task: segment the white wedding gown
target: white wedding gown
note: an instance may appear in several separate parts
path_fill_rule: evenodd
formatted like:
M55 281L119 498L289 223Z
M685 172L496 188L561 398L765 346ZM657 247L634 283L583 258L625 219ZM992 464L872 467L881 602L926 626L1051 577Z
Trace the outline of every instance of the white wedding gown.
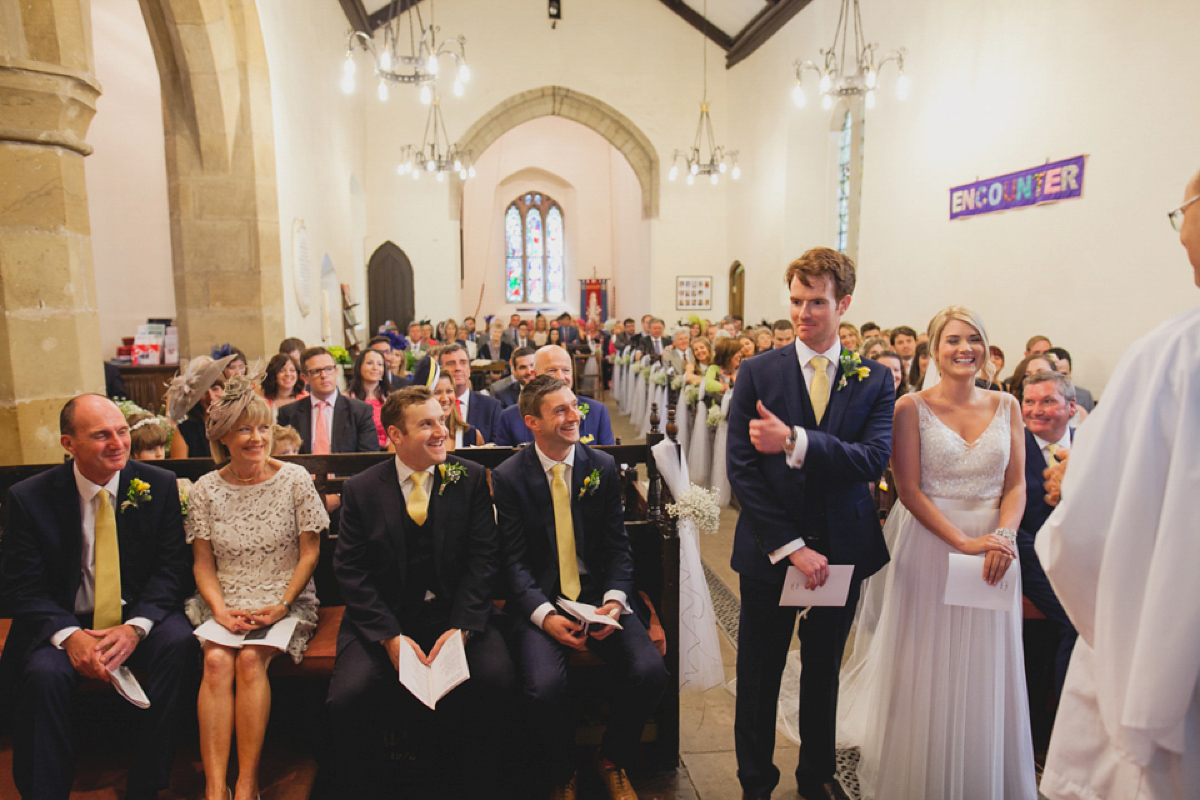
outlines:
M859 777L863 797L884 800L1031 800L1037 798L1023 660L1021 597L1019 586L1011 609L996 611L943 604L950 545L923 526L899 503L888 516L885 533L891 547L891 564L864 584L853 656L843 670L838 718L839 747L861 746ZM918 396L922 492L968 537L982 536L995 530L1011 440L1010 414L1018 412L1006 395L986 431L971 445L940 421ZM1020 581L1020 563L1012 562L1006 577Z

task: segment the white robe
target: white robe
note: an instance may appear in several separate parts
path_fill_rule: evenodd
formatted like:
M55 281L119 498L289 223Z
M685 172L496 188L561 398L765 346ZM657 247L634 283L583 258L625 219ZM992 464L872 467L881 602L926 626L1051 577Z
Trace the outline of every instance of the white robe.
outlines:
M1170 319L1134 344L1119 364L1101 402L1076 435L1063 488L1063 500L1037 536L1036 550L1058 597L1079 632L1049 750L1041 792L1053 800L1195 798L1200 788L1200 583L1195 576L1200 565L1200 308Z

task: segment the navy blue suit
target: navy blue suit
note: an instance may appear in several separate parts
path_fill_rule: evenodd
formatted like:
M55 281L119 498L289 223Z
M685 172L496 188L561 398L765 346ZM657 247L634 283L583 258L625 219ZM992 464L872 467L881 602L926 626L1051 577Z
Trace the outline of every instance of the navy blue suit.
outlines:
M843 376L839 363L823 421L817 425L794 344L758 355L742 363L731 403L727 455L729 482L741 505L735 535L732 566L740 575L742 605L739 638L737 711L735 737L741 783L748 796L767 796L778 783L779 772L772 762L779 685L797 609L777 606L789 560L771 565L769 554L799 537L834 564L854 564L855 570L846 607L813 608L799 626L803 664L800 687L800 753L797 782L822 783L831 779L835 770L835 728L838 679L846 636L854 615L860 582L885 565L889 557L869 485L883 473L890 455L895 396L890 371L872 360L862 361L871 373L861 380L851 374L839 389ZM749 421L760 418L756 406L759 401L787 425L805 427L809 444L800 470L788 467L785 454L763 455L756 451L749 438Z
M375 452L380 449L372 410L369 404L339 392L333 407L333 422L331 427L330 446L331 453ZM312 443L313 407L312 400L307 397L280 407L277 416L280 425L290 425L300 434L302 441L300 454L312 454Z
M496 434L497 422L504 407L498 400L470 389L466 422L475 427L482 435L485 443L493 442Z
M1024 513L1017 532L1017 543L1019 551L1023 593L1039 611L1059 626L1060 636L1055 662L1055 682L1056 696L1061 696L1064 680L1077 635L1076 631L1058 600L1043 569L1034 547L1037 533L1053 511L1053 507L1046 503L1043 472L1046 468L1045 458L1032 432L1026 429L1026 455L1025 476L1027 497Z
M81 582L82 534L80 499L71 462L63 463L13 486L8 493L4 559L0 569L0 591L14 619L0 663L1 685L15 687L13 777L24 798L68 798L74 772L72 717L74 690L83 679L70 664L66 651L55 648L49 640L54 633L72 626L91 628L91 614L77 616L73 608ZM151 704L148 709L136 711L141 723L128 783L131 796L143 796L167 786L180 722L187 718L185 708L194 703L199 647L182 612L183 601L193 588L190 551L186 545L175 476L169 471L131 460L121 472L117 495L113 500L117 526L124 619L142 616L155 624L126 663L138 671ZM148 482L150 498L121 512L132 478Z
M580 398L579 403L581 407L586 405L588 410L582 421L580 428L580 438L593 437L587 444L608 446L616 444L606 406L598 401ZM517 404L505 408L499 416L492 441L499 446L513 447L533 441L533 436L524 421Z
M513 617L513 650L521 672L522 694L530 706L530 736L535 739L533 751L548 762L545 774L554 783L563 783L572 775L573 723L565 696L567 686L566 663L569 650L533 624L529 616L544 603L555 603L561 594L551 488L535 447L526 447L493 470L494 494L502 542L507 555L505 577L509 597L506 612ZM581 444L575 446L570 491L577 558L582 564L580 601L599 605L608 590L621 590L632 603L634 592L632 552L625 527L621 484L615 461L607 454ZM630 762L645 723L655 707L668 678L665 665L635 613L620 618L623 628L602 640L588 638L587 647L602 657L615 673L620 685L613 699L601 753L622 768ZM594 491L584 491L585 480L595 472L599 482Z

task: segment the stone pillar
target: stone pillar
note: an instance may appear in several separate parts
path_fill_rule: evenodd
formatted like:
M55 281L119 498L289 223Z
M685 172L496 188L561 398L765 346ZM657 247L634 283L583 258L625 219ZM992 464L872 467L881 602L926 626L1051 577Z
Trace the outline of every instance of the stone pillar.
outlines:
M93 74L89 0L0 0L0 464L42 463L61 461L57 416L67 398L84 391L104 392L104 383L83 159L92 149L84 140L101 89Z

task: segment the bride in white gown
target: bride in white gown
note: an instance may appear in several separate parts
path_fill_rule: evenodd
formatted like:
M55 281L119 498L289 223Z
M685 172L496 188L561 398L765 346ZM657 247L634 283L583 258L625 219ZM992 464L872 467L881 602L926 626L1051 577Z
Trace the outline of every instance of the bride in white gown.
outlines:
M878 800L1034 800L1037 796L1024 674L1020 588L1010 610L996 611L943 604L949 553L984 554L983 577L993 584L1003 577L1020 582L1015 546L1008 534L1017 527L1024 509L1024 434L1020 411L1011 395L976 388L974 378L989 363L986 333L976 314L959 306L938 313L930 325L931 350L941 377L940 383L896 403L892 466L900 500L887 519L886 539L893 544L890 567L872 577L862 594L882 605L858 611L864 628L843 678L839 709L839 744L862 747L858 774L863 797Z

